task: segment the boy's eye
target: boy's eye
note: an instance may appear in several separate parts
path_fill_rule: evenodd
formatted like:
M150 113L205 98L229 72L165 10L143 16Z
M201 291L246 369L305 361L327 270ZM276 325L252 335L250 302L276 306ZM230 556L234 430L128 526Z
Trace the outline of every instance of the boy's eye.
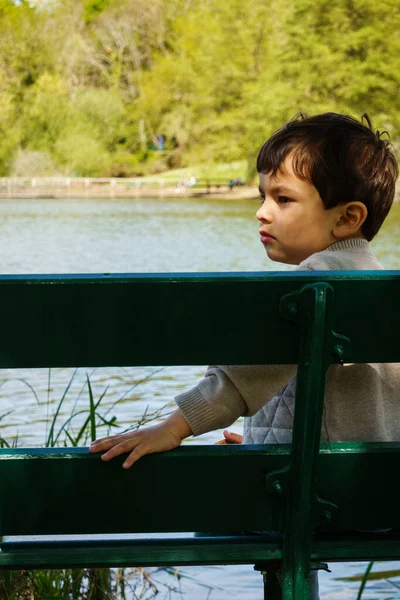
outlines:
M291 199L285 196L279 196L278 199L278 203L281 204L286 204L291 202Z
M263 204L265 200L265 195L261 195L260 193L259 197L260 199L260 203Z

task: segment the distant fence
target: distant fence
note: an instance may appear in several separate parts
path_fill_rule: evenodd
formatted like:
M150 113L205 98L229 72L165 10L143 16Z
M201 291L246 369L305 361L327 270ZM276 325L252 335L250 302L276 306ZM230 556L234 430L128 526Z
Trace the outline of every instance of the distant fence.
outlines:
M127 178L97 178L39 177L37 178L0 178L0 197L5 198L75 198L79 197L90 198L113 198L158 197L186 195L199 196L211 194L215 195L232 192L235 188L242 187L243 183L239 180L215 179L201 179L197 180L193 177L186 179L167 180L163 179Z

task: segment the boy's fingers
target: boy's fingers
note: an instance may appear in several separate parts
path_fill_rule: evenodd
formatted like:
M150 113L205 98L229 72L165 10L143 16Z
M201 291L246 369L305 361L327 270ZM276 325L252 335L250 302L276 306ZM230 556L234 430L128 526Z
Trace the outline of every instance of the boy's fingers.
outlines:
M123 468L126 469L130 468L137 460L147 453L141 449L143 447L139 446L138 446L131 452L123 464Z
M117 443L116 439L113 441L99 441L95 443L92 443L89 447L89 451L94 453L102 451L107 450Z
M233 443L241 444L243 439L243 436L239 434L231 432L230 432L227 430L226 429L223 433L223 434L225 438L228 442Z
M129 439L113 445L106 453L101 456L102 460L109 460L121 454L126 453L134 449L136 445L140 443L138 439L137 441Z
M89 445L89 450L94 453L102 451L107 450L120 443L126 440L131 440L135 434L129 433L127 434L119 434L112 436L96 440Z
M120 440L122 439L131 437L135 433L133 432L127 432L129 433L117 434L97 439L92 442L91 441L91 446L95 446L104 444L110 442L114 440Z

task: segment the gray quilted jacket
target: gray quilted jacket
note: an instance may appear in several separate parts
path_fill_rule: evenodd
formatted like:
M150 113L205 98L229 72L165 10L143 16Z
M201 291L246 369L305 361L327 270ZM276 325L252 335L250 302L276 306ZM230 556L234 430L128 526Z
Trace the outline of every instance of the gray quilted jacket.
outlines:
M229 426L241 416L245 416L244 443L286 443L291 441L296 381L296 365L261 365L255 366L213 365L208 367L204 377L194 388L180 395L175 399L194 435ZM400 440L400 364L351 364L342 366L334 365L328 369L322 430L322 441L389 441ZM334 244L323 251L311 256L298 266L297 270L376 270L383 269L370 250L368 242L363 239L349 239Z

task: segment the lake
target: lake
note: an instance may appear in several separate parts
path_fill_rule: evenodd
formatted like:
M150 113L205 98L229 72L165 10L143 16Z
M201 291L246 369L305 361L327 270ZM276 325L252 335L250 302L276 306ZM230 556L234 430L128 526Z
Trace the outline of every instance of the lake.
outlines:
M79 199L57 200L0 200L0 241L1 273L8 274L133 272L256 271L287 270L292 268L268 261L258 237L258 223L254 215L259 201L180 199L87 200ZM172 411L176 394L193 386L203 373L203 367L175 367L160 369L151 366L147 368L80 369L75 374L72 369L0 371L0 435L11 443L16 437L20 446L44 445L55 410L72 378L72 382L57 419L56 428L60 428L72 413L85 409L88 404L86 373L90 376L95 399L108 389L101 404L106 417L116 415L121 431L138 423L145 411L150 418ZM262 598L261 576L253 571L251 566L237 567L193 567L182 570L181 589L192 600L231 600L232 596L241 600ZM325 600L349 600L356 598L359 582L344 582L340 579L361 574L366 565L345 563L333 565L331 574L322 573L320 577L321 598ZM372 248L386 269L400 269L400 259L397 242L400 232L400 206L396 204ZM363 600L400 598L397 578L370 583L363 595ZM221 432L213 432L196 439L195 443L213 443L222 437ZM70 423L71 432L78 431L84 417L80 415ZM397 563L380 563L373 570L398 569ZM241 433L243 423L239 421L229 429ZM179 590L167 597L176 598L181 597ZM210 591L209 586L219 586Z

